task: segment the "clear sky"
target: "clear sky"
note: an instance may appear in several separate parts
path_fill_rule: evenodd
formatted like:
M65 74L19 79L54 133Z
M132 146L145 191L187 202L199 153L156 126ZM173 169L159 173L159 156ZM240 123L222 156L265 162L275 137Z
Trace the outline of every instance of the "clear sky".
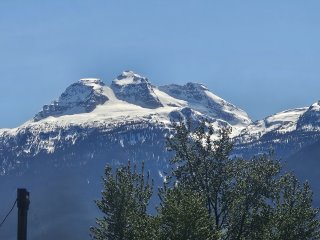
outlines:
M200 82L208 86L211 91L245 110L255 120L285 109L310 105L320 99L320 0L314 0L193 0L71 0L38 0L0 0L0 7L0 117L0 128L17 126L29 119L46 104L58 97L68 85L84 77L101 77L107 84L123 71L129 69L148 77L153 84L158 85L173 83Z

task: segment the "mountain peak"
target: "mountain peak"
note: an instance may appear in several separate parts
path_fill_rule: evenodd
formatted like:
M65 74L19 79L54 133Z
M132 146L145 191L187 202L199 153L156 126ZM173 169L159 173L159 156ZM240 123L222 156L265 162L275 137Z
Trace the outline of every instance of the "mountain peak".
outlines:
M104 83L100 79L94 78L84 78L71 85L62 93L58 99L47 105L44 105L43 109L34 117L34 120L37 121L41 120L50 116L57 117L62 115L66 115L90 112L94 110L96 106L102 104L109 99L103 94L103 89Z
M318 101L311 105L310 108L316 109L314 108L319 109L320 107L320 100L318 100Z
M159 99L154 92L153 87L150 83L146 77L141 76L137 74L132 71L125 71L120 75L116 79L112 81L111 87L117 97L122 100L146 108L150 108L154 109L163 106Z
M132 84L149 83L148 79L147 78L135 73L132 71L126 70L128 71L125 71L114 80L113 79L113 83L120 85Z
M83 78L78 81L81 84L87 85L91 85L95 84L103 86L105 84L98 78Z
M182 100L187 101L189 106L194 109L207 115L214 118L219 118L223 119L228 122L233 126L241 126L243 127L251 123L251 120L247 114L242 110L230 103L210 92L208 88L202 84L198 83L192 83L190 82L182 86L176 84L172 84L159 87L160 90L175 98Z
M118 76L127 77L133 77L136 76L134 77L142 78L142 76L140 75L135 73L134 71L130 70L127 70L123 71L121 75Z
M191 89L196 89L202 91L209 90L206 86L200 83L188 82L189 83L185 84L185 87Z
M301 115L297 124L297 129L301 129L309 131L318 131L320 128L320 101L317 101L309 107L307 111L302 115Z

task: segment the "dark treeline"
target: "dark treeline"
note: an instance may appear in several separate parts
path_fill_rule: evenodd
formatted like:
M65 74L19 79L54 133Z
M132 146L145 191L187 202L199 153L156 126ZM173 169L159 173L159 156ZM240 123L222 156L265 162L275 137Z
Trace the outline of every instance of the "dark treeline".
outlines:
M144 167L138 170L135 166L127 165L114 170L110 166L106 167L104 179L104 187L101 200L96 201L98 207L104 213L103 217L97 220L96 226L91 228L92 238L96 240L141 240L146 239L181 240L200 240L204 239L221 240L295 240L320 239L318 210L312 206L312 192L307 182L301 185L292 173L281 174L281 165L278 160L274 160L272 154L261 155L248 159L237 157L230 158L232 143L229 137L230 129L222 129L219 133L219 139L214 139L214 131L208 122L204 121L198 126L194 127L189 124L178 123L174 127L174 134L167 139L167 145L169 150L174 152L174 156L170 161L172 168L165 181L163 187L158 189L160 200L156 215L150 215L147 210L150 199L154 191L152 181L148 175L144 175Z

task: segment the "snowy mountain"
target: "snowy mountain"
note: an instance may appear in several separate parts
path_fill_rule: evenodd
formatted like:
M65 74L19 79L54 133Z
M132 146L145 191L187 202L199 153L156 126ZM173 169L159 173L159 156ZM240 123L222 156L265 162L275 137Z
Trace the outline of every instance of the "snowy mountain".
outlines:
M297 122L300 116L306 112L308 108L298 108L284 111L265 118L265 119L257 121L249 125L244 129L241 132L238 137L242 143L255 141L266 135L271 134L275 132L283 134L297 130Z
M318 102L309 107L284 111L255 122L251 120L246 112L217 96L201 83L188 83L182 86L174 84L159 87L152 85L148 79L131 71L125 71L109 84L98 79L92 78L82 79L71 85L54 101L46 106L29 121L16 128L10 129L0 129L0 191L10 193L3 197L3 202L10 202L17 186L26 186L31 192L30 225L34 227L30 229L30 239L85 239L88 235L88 230L99 213L92 200L99 198L101 187L100 175L102 177L105 164L109 163L116 166L129 160L135 163L143 161L157 184L161 184L164 174L168 169L168 160L170 156L165 147L165 137L170 134L172 121L191 119L194 123L208 118L216 131L223 127L232 127L232 134L235 144L234 154L247 156L267 152L273 148L280 157L297 154L307 146L316 143L320 135L320 107ZM0 239L14 239L11 228L7 231L0 232ZM307 164L298 169L301 173L311 166ZM0 216L7 210L0 204ZM46 222L49 214L51 218L50 223Z
M33 157L39 154L53 154L60 149L72 145L88 137L93 133L113 131L122 126L127 126L128 132L132 128L144 128L149 125L169 131L172 120L177 120L181 118L190 118L196 121L206 118L210 119L217 128L231 126L234 130L234 136L252 121L245 112L215 95L202 85L189 83L180 87L181 91L178 93L179 85L164 86L159 88L152 85L147 78L139 76L131 71L126 71L114 80L110 87L106 85L99 79L82 79L68 87L58 99L47 105L31 120L17 128L13 129L0 130L0 155L2 159L2 169L0 173L3 174L23 163L16 160L22 157ZM117 141L123 146L123 141L116 136L112 141ZM133 139L130 143L138 141Z
M250 124L246 128L242 129L239 135L234 138L236 144L235 147L235 152L238 154L249 156L262 153L266 153L273 149L278 157L285 158L299 151L303 147L312 144L318 140L320 135L320 111L319 102L313 104L309 107L299 108L283 111Z

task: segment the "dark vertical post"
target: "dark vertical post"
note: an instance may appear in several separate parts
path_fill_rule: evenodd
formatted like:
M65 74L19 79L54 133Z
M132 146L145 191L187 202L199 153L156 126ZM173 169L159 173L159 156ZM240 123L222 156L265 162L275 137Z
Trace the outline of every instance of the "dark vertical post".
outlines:
M18 227L17 240L27 240L27 214L29 206L30 201L29 198L29 192L25 189L17 189L17 197L18 217Z

